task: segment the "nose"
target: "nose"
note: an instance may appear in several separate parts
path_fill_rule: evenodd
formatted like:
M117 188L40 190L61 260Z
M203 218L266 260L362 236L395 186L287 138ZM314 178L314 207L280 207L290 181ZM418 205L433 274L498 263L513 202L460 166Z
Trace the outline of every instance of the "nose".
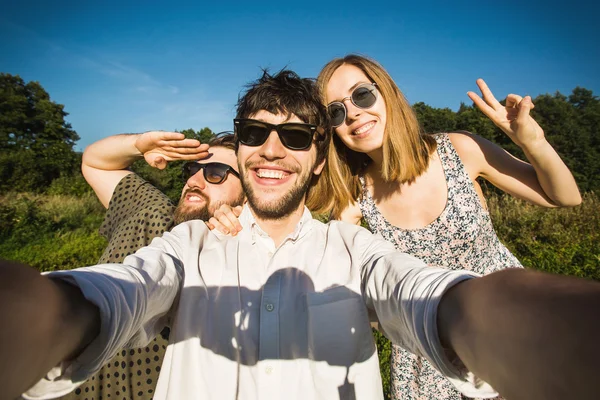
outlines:
M269 160L276 159L284 158L286 154L285 148L281 142L279 137L276 131L272 130L269 135L267 139L263 144L260 149L260 155Z
M346 110L346 119L347 121L351 121L355 119L361 114L362 110L362 109L354 105L355 104L351 101L351 97L347 97L342 100Z
M198 188L203 191L206 187L206 181L204 178L204 170L202 169L195 174L189 177L186 183L189 188Z

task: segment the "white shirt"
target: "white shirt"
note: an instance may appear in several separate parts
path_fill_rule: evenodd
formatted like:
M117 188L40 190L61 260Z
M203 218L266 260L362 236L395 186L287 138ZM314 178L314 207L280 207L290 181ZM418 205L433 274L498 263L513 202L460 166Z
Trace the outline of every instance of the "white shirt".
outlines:
M436 312L441 295L453 285L475 275L469 273L428 267L416 258L395 251L391 244L359 227L337 221L325 224L313 219L307 208L295 230L279 247L259 228L247 206L240 217L243 230L235 238L209 231L201 220L184 223L124 260L124 264L108 264L68 271L52 272L51 276L65 279L79 286L86 297L100 308L102 323L100 336L70 365L56 368L26 394L26 398L36 399L57 397L75 388L125 346L144 346L169 320L172 330L154 399L167 399L375 399L383 397L377 353L369 322L377 320L388 338L416 353L425 356L466 394L472 397L491 397L497 394L486 384L477 388L472 374L462 375L445 356L437 335Z

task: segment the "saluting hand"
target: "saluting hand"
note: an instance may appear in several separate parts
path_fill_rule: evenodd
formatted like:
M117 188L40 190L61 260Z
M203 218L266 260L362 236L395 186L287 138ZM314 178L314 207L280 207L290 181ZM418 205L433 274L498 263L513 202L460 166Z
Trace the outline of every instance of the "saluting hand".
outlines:
M143 155L147 163L155 168L164 169L169 161L184 160L198 160L208 156L208 150L209 146L206 144L201 144L197 139L187 139L184 134L176 132L156 131L149 131L140 135L136 141L135 146Z

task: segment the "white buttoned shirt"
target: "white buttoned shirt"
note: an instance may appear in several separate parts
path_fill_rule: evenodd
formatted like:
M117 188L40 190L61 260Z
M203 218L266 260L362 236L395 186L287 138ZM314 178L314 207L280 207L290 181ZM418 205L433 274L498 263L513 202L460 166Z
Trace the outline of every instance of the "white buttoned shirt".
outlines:
M74 362L54 369L24 396L33 399L57 397L73 389L124 347L144 346L168 322L172 328L154 399L377 399L383 397L377 353L370 326L370 321L377 321L388 339L426 357L468 396L489 397L496 395L487 384L479 385L471 374L459 372L445 356L437 335L436 314L441 295L456 283L475 276L469 273L428 267L414 257L395 251L391 244L360 227L336 221L325 224L313 219L307 208L295 230L278 247L258 225L246 206L239 219L244 229L234 238L208 230L202 221L193 221L182 224L125 259L123 264L108 264L50 273L51 277L64 279L80 287L85 297L99 307L101 315L101 333Z

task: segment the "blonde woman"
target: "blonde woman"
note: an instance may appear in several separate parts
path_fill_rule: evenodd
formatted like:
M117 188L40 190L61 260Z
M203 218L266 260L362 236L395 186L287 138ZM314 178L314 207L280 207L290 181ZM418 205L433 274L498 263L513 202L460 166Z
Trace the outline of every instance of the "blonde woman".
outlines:
M499 240L493 228L483 195L475 178L482 177L507 193L544 207L573 206L581 202L580 194L572 174L546 139L543 130L528 114L533 105L529 96L508 95L505 107L497 101L482 79L477 81L484 98L472 92L468 94L475 104L525 152L529 163L519 160L487 140L466 132L429 135L421 133L416 116L406 99L385 69L376 62L363 56L351 55L329 61L317 78L335 130L325 170L310 192L307 205L312 210L332 213L333 218L359 224L363 217L373 232L380 234L402 251L422 259L431 265L474 271L483 274L510 267L521 267L520 263ZM461 399L461 394L426 361L394 345L392 359L392 392L395 399Z

